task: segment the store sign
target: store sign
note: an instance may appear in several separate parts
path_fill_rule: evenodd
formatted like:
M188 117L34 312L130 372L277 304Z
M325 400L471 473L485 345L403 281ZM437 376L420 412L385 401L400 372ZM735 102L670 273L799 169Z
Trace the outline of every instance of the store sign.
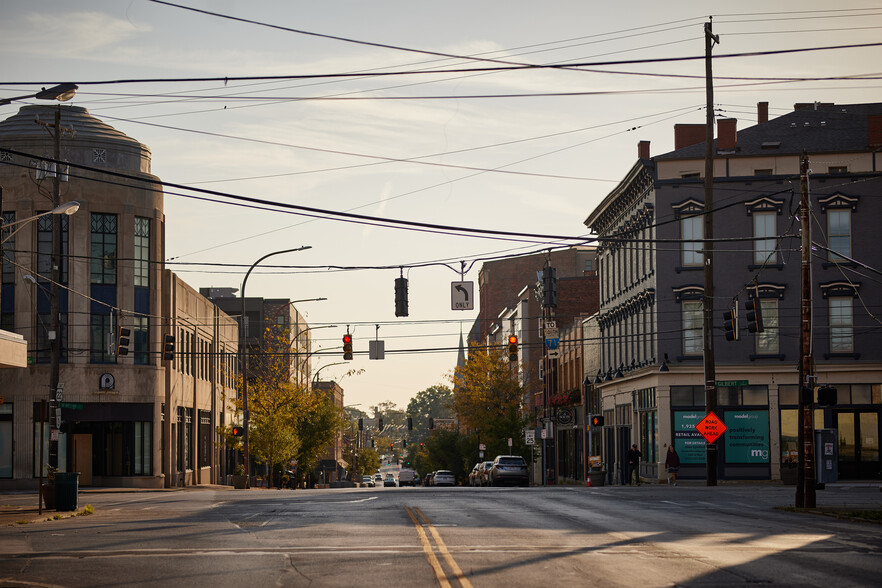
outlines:
M567 408L559 408L557 414L558 424L563 425L571 425L574 421L574 413L573 409Z
M706 460L706 441L695 428L697 424L704 416L703 412L691 411L675 411L674 416L674 442L675 448L682 464L703 464Z
M725 455L726 463L757 464L768 464L770 460L769 411L727 411L724 416L728 428L725 441Z

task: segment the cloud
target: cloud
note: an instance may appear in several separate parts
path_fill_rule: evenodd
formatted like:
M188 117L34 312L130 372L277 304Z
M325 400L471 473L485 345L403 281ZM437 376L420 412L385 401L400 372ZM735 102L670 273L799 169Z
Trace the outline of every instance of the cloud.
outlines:
M101 52L151 31L149 26L141 25L103 13L91 11L78 11L63 13L53 11L44 13L32 12L7 20L0 30L4 38L4 43L25 50L35 56L48 57L62 57L66 55L75 55L79 58Z

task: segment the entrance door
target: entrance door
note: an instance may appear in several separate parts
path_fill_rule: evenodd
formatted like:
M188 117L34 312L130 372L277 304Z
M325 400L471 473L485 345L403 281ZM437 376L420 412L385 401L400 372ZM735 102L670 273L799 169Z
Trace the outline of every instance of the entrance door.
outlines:
M879 412L854 410L836 412L836 427L838 431L839 443L839 474L842 479L878 479L882 470L882 462L880 462L879 437Z
M92 486L92 434L73 434L73 454L74 462L72 471L81 472L78 481L81 486Z

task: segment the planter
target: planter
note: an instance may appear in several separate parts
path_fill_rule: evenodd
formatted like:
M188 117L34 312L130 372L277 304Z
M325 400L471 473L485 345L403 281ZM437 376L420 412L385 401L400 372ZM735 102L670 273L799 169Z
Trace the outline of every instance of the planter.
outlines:
M590 483L592 487L597 486L605 486L606 474L608 472L600 470L596 471L593 470L588 473Z
M785 467L787 466L781 468L781 474L782 484L787 485L796 485L797 481L797 477L798 469L795 467Z
M47 509L54 510L56 507L55 492L56 489L54 484L43 484L41 487L41 492L43 500L44 507Z
M235 474L231 476L232 482L234 489L246 489L248 486L248 478L245 474L239 475L235 475Z

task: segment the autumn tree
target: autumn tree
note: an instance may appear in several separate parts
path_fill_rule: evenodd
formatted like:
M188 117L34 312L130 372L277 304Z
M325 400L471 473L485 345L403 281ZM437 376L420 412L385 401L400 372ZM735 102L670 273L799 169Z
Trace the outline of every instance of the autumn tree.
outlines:
M508 358L498 349L488 349L472 343L466 364L455 369L452 379L454 384L453 397L453 408L461 426L476 438L474 456L477 461L477 443L486 443L488 458L500 454L514 453L523 455L526 450L523 431L528 421L522 410L523 390L518 381L516 372ZM512 438L512 448L508 447L508 438Z

